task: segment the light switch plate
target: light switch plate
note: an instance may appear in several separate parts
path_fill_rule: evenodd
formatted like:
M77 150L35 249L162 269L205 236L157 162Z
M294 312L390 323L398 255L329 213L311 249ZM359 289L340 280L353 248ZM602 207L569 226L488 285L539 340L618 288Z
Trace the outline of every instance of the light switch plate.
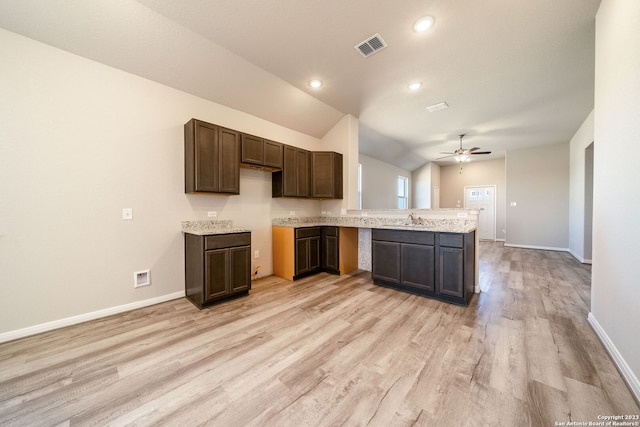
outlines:
M133 212L132 208L123 208L122 213L122 219L125 220L132 220L133 218Z

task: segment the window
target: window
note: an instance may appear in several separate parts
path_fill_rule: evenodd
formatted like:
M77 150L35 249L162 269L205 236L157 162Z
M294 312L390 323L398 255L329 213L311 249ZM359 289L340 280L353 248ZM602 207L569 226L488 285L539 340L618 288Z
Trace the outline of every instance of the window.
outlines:
M358 174L357 178L358 204L358 209L362 209L362 166L359 162L357 168L357 174Z
M408 177L398 176L398 209L408 209Z

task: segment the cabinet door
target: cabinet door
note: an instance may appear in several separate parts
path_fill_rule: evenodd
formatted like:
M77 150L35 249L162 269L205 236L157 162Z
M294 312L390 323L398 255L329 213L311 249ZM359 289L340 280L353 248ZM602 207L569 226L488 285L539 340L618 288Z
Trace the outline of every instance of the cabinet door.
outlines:
M463 281L463 273L464 267L463 260L464 258L463 249L446 247L440 247L438 251L438 287L437 291L441 294L460 298L464 298Z
M311 197L318 198L342 198L342 171L343 167L342 162L342 154L334 152L311 152Z
M217 192L219 187L217 170L218 152L218 127L214 125L196 120L192 120L185 125L185 190L187 193L198 192Z
M250 246L244 246L240 247L234 247L229 249L229 253L230 265L229 269L230 281L230 287L229 292L232 293L249 290L250 288L250 272L251 268L250 263Z
M311 197L322 198L329 198L333 197L333 185L334 167L333 156L331 152L313 152L311 155L311 169L312 173L311 186L312 186Z
M320 269L321 265L321 240L319 235L315 237L309 237L309 271L315 271Z
M297 197L309 197L310 193L310 152L305 150L300 149L296 149L297 180Z
M277 142L266 140L264 140L264 165L270 167L278 168L282 169L283 157L283 145Z
M239 136L238 132L224 128L220 128L219 135L219 161L218 165L219 173L219 192L224 193L239 194L239 171L240 155Z
M293 197L297 196L297 156L296 154L297 148L285 145L283 153L283 160L282 183L283 187L282 196Z
M295 275L299 275L310 271L309 264L309 238L303 238L295 240Z
M400 243L395 242L377 241L372 241L372 278L395 284L399 284L401 279L400 270L401 265L400 260L401 253L400 250Z
M213 250L205 251L205 292L203 304L210 301L228 294L229 274L228 275L229 257L229 249L217 249Z
M241 159L242 163L247 163L251 164L264 165L264 146L263 139L255 136L246 134L241 134Z
M401 278L401 284L405 286L410 286L424 290L435 291L435 246L408 244L401 244L401 269L402 273Z
M323 233L322 248L322 269L327 270L333 272L339 272L339 239L337 235L330 235Z

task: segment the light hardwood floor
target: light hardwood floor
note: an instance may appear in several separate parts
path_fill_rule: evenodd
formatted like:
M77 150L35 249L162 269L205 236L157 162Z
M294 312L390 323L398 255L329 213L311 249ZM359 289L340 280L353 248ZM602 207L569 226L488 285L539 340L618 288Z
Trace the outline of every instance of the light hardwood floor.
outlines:
M185 298L0 345L0 426L107 425L322 426L347 425L397 426L554 426L556 422L597 421L597 415L640 414L639 408L586 320L589 304L590 267L581 265L566 253L505 248L499 243L481 243L480 281L484 293L474 296L470 307L460 307L372 285L367 271L340 277L322 274L292 283L272 276L256 282L250 296L199 311Z

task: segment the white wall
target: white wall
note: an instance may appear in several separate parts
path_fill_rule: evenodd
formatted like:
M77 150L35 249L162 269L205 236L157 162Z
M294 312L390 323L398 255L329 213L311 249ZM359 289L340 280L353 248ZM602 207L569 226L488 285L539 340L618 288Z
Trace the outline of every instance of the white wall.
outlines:
M507 184L506 201L506 245L559 250L569 250L569 142L565 143L548 145L506 152L506 180ZM513 201L517 206L510 206Z
M464 164L461 174L459 164L443 166L440 167L440 208L455 208L458 200L464 207L464 186L496 185L496 239L503 240L505 236L503 231L506 227L505 209L506 197L505 166L505 158L482 161L474 161Z
M409 178L409 203L411 203L411 191L412 187L411 178L411 172L360 153L359 156L359 161L362 165L362 189L363 209L397 209L397 180L398 176L403 176Z
M593 128L594 124L594 112L592 111L570 141L570 188L569 211L569 250L580 262L590 261L591 253L585 259L585 247L586 243L585 236L585 214L586 192L585 180L587 171L585 170L586 160L586 150L589 145L594 142Z
M432 161L411 172L412 190L412 200L411 207L415 209L430 209L434 208L434 189L440 187L440 166Z
M640 158L640 101L638 97L640 92L640 6L638 0L602 0L596 19L595 111L594 122L595 155L594 164L593 254L591 314L592 320L610 340L610 350L615 349L621 370L634 377L636 398L640 399L640 339L640 322L638 316L640 312L640 280L638 276L638 265L640 258L640 215L640 199L637 188L640 181L640 168L637 163Z
M345 115L321 140L323 150L339 152L343 154L343 200L325 200L321 201L321 209L329 215L339 215L343 209L358 209L357 166L359 161L358 148L358 121L353 115Z
M262 274L271 274L271 219L294 210L300 215L318 215L321 209L318 200L271 199L271 176L264 172L241 169L240 196L184 195L183 160L183 124L193 117L303 148L321 150L325 147L320 140L257 118L80 57L0 29L0 50L3 56L0 71L0 253L0 334L184 291L184 259L181 220L207 219L207 211L217 211L219 219L231 219L235 226L252 229L252 248L260 250L261 258L252 262L262 265ZM152 286L133 289L133 272L151 268ZM133 221L123 221L120 216L124 207L133 207ZM341 130L332 135L332 147L337 147ZM345 145L351 136L343 135Z

